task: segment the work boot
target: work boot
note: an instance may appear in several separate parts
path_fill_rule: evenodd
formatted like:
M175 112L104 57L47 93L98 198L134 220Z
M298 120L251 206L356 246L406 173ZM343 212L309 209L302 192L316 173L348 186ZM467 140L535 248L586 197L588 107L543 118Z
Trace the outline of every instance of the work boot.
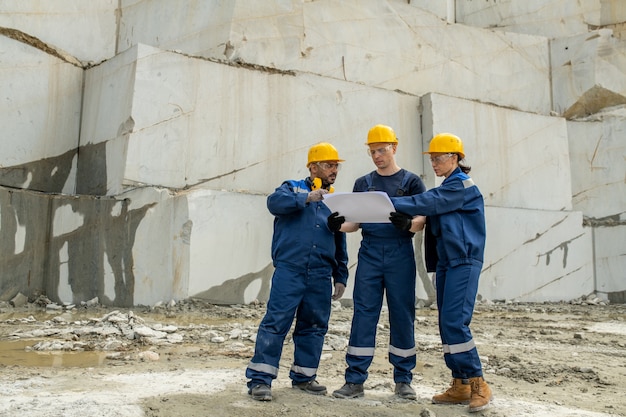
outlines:
M348 399L362 397L364 396L363 384L346 383L343 387L339 389L334 391L332 395L337 398Z
M465 384L461 378L454 378L451 383L451 386L444 393L433 396L432 401L433 404L469 404L471 397L471 387L467 379Z
M395 392L400 398L405 399L415 400L416 398L416 394L414 390L410 385L409 383L396 383L395 390Z
M328 392L325 386L321 385L314 379L309 381L298 383L292 382L292 388L299 389L311 394L316 395L324 395Z
M261 401L272 401L271 386L264 384L258 384L251 388L248 392L249 396L250 394L254 400Z
M475 412L483 410L489 407L490 402L493 398L492 392L490 388L482 376L469 379L471 388L471 398L469 404L469 412Z

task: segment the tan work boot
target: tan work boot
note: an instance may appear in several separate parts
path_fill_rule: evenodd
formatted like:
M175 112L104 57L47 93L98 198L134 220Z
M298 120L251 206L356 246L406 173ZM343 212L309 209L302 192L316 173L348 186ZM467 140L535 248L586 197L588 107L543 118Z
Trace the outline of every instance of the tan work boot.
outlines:
M454 378L451 383L451 386L444 393L436 395L432 397L432 404L469 404L471 396L471 387L469 383L463 384L463 380L459 378Z
M485 409L490 406L490 401L493 400L493 397L491 389L485 381L483 377L469 378L471 389L471 398L469 404L469 412L475 412L480 411Z

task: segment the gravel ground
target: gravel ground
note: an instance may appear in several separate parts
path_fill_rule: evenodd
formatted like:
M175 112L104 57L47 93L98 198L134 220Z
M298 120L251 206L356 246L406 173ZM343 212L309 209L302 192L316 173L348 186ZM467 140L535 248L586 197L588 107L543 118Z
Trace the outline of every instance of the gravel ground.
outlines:
M389 331L387 313L383 311L379 325L377 353L365 386L365 398L339 401L331 396L314 396L291 389L288 376L293 350L291 340L286 340L279 375L273 386L274 401L259 403L247 396L244 371L253 353L256 329L264 313L264 305L215 306L196 299L160 306L129 309L111 309L97 305L49 309L34 303L17 308L0 304L0 416L58 417L89 416L117 417L268 416L394 416L447 417L469 415L465 406L432 405L429 398L448 387L451 378L443 361L437 327L436 311L430 308L416 309L416 335L418 364L412 384L418 395L417 401L401 400L393 395L392 370L386 356ZM490 408L472 415L499 417L510 416L583 417L626 416L624 385L626 378L626 306L592 304L579 300L571 303L549 303L531 304L482 302L477 305L472 328L485 369L485 376L496 397ZM343 385L344 359L352 312L351 307L335 303L318 378L331 391Z

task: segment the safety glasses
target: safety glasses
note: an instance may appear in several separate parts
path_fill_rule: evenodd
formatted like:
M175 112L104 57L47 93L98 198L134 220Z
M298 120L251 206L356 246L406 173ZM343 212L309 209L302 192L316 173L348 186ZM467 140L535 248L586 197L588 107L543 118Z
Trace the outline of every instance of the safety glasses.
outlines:
M333 163L321 162L317 162L316 165L317 165L324 170L336 169L338 172L341 168L341 164L339 163Z
M381 156L385 155L391 150L393 146L392 144L389 144L385 146L380 148L374 149L369 149L369 148L365 151L367 151L368 156L374 157L376 154L380 154Z
M430 160L431 164L438 164L442 163L446 161L454 154L450 153L447 153L449 154L440 155L435 157L431 157Z

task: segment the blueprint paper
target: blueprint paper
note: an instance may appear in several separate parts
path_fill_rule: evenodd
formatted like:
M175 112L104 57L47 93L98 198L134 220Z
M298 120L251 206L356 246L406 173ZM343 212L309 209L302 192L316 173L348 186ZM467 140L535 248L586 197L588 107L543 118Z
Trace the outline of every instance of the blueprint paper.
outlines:
M372 191L368 192L340 193L325 194L323 202L327 205L332 212L337 212L349 222L364 223L390 223L389 217L391 212L396 211L390 199L386 193L381 191Z

